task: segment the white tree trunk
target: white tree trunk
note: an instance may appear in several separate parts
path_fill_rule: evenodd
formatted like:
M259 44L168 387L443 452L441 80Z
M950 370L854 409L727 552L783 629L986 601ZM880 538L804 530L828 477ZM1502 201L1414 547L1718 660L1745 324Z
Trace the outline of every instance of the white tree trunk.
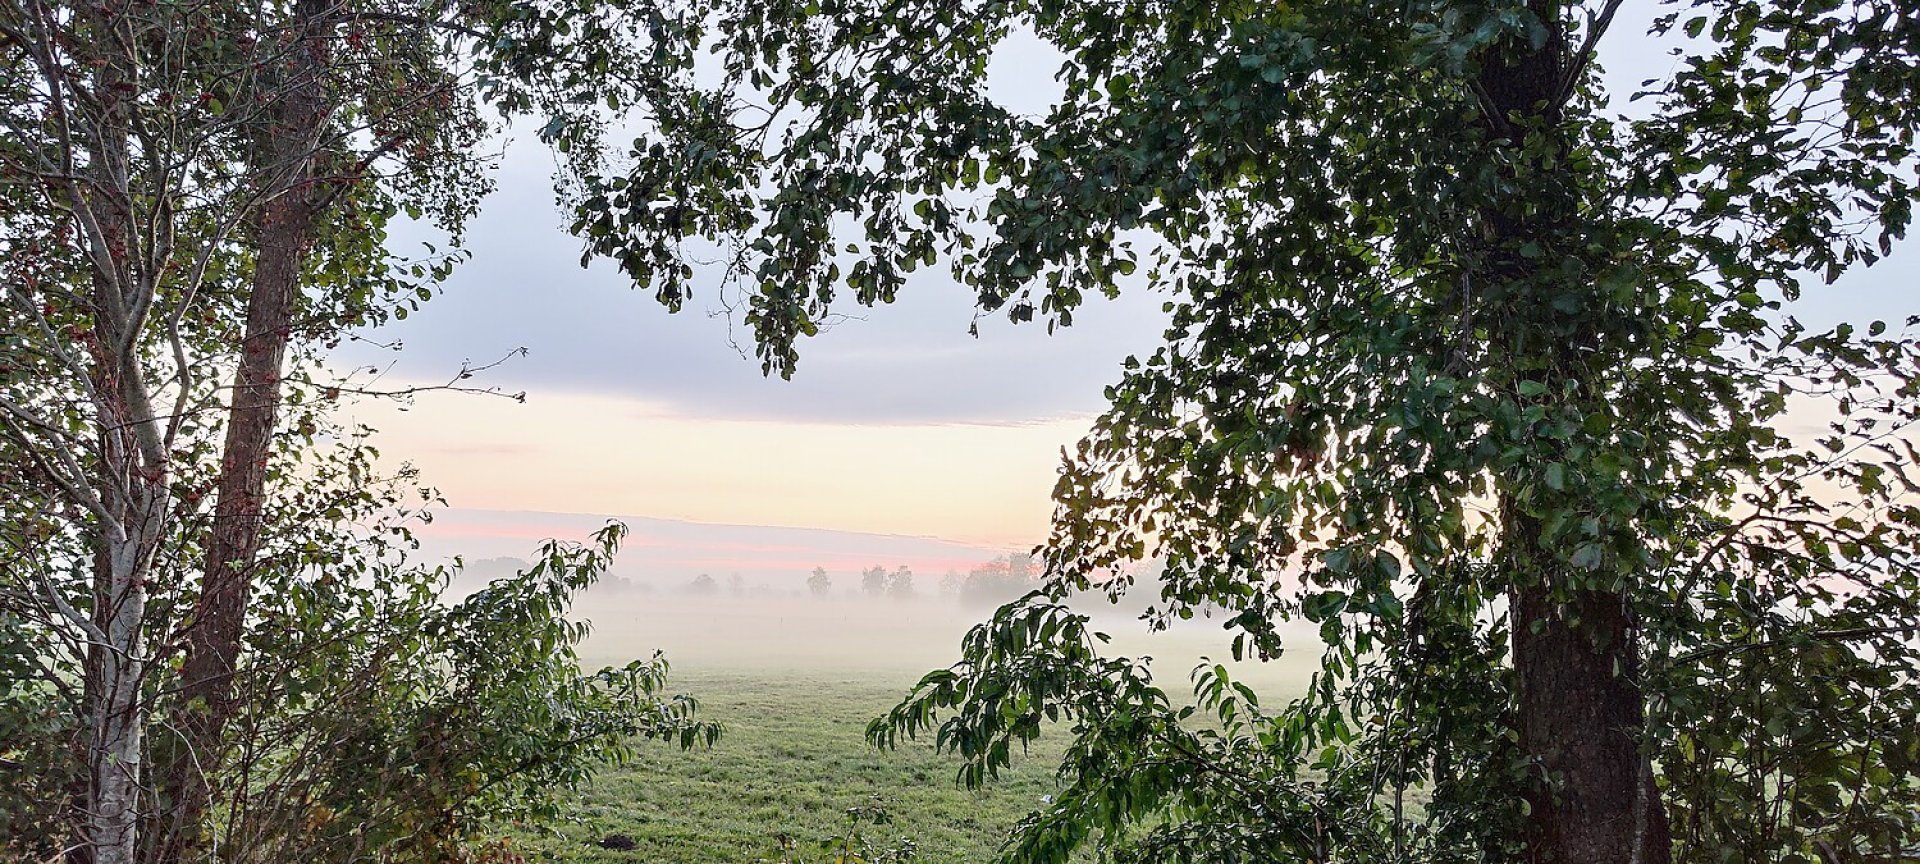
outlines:
M143 692L148 669L143 633L153 555L165 526L165 492L136 479L121 524L103 526L93 619L97 644L91 653L89 718L91 742L85 840L92 850L94 864L135 864L139 855L139 827L146 782L144 733L150 706Z
M144 749L141 686L145 671L139 652L139 628L146 600L136 541L123 535L109 540L106 599L112 604L100 618L108 643L94 653L98 666L93 673L99 697L92 709L93 750L90 761L91 789L88 818L90 838L96 864L131 864L137 856L137 828Z

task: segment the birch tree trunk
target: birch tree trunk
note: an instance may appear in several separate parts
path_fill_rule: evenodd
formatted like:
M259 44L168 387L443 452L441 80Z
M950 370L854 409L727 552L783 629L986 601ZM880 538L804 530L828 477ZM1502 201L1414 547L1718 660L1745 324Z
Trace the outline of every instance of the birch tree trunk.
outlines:
M102 538L104 570L99 576L93 619L104 639L93 647L87 676L95 697L87 718L91 744L88 763L89 784L86 843L96 864L129 864L137 859L147 749L144 735L149 707L143 691L148 671L142 635L148 595L146 581L163 513L151 491L137 491L125 524L108 526Z
M93 512L96 572L90 617L87 677L88 781L84 844L96 864L129 864L137 860L146 766L145 732L150 704L145 693L149 666L144 637L154 555L169 527L169 455L142 365L142 334L152 310L166 252L157 233L142 230L154 214L134 191L132 107L121 96L136 89L138 24L125 8L117 4L94 8L93 31L122 49L107 51L89 87L97 106L83 132L69 142L87 153L83 181L71 189L91 271L90 330L78 331L75 364L83 366L94 411L95 450L61 455L63 462L82 467L69 482Z

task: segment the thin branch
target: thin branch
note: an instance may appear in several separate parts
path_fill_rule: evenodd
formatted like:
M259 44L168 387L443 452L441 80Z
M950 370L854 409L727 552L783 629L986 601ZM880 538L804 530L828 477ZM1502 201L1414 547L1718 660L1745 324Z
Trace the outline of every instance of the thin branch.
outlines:
M449 21L433 20L417 16L391 12L360 11L340 13L341 20L349 22L375 22L396 23L425 29L446 31L477 40L487 40L491 34Z
M342 382L323 384L305 376L296 380L306 385L324 388L330 397L343 394L384 398L402 399L428 392L451 392L505 397L524 403L526 396L525 392L509 393L497 387L477 387L458 383L503 365L514 358L525 356L529 350L523 347L514 349L498 359L487 363L475 365L470 361L463 361L458 371L443 384L418 385L386 390L354 386ZM374 382L384 376L393 367L389 366L374 376Z
M71 501L86 508L110 523L114 521L113 515L100 497L97 490L91 487L77 457L65 444L67 433L44 420L6 396L0 397L0 425L4 425L43 474L58 486ZM23 424L51 434L55 460L60 464L58 470L34 444L37 439L26 432Z
M1574 57L1557 89L1555 100L1556 106L1564 106L1571 97L1594 57L1598 43L1608 30L1623 0L1609 0L1597 16L1590 18L1586 34L1581 46L1575 53Z

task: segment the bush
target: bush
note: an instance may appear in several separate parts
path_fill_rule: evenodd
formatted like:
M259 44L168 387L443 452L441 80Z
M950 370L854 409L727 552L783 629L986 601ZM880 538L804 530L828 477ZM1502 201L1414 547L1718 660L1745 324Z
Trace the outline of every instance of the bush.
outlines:
M667 662L660 657L585 674L574 649L588 627L565 618L572 598L603 574L625 529L614 523L587 545L547 542L532 565L447 606L438 600L450 570L371 565L353 579L330 573L311 579L285 573L265 583L247 648L253 661L240 671L240 692L247 708L230 727L232 750L217 768L215 812L227 812L214 848L223 862L348 862L377 857L392 862L455 862L498 856L500 849L479 844L490 822L554 817L557 794L584 781L599 767L626 757L637 739L666 739L685 747L714 741L719 727L694 720L695 701L666 693Z

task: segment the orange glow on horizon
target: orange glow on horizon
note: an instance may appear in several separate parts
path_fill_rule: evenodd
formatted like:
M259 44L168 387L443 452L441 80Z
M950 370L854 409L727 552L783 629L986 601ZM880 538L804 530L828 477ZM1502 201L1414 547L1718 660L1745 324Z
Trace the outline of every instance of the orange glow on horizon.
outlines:
M368 402L350 409L351 418L380 430L375 440L390 459L409 461L458 508L647 516L711 523L810 528L935 538L995 549L1027 549L1046 535L1060 449L1079 438L1089 423L1083 418L1016 425L860 425L687 417L635 400L605 396L535 393L523 404L499 399L431 393L406 412L388 403ZM544 537L537 525L506 531L491 536Z

